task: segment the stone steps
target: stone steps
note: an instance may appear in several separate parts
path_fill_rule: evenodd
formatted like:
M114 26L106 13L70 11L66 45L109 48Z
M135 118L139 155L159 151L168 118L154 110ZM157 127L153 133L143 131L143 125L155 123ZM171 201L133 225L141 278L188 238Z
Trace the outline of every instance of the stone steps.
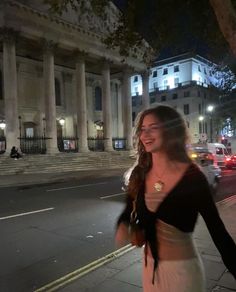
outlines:
M130 158L130 151L121 151L119 152L100 152L78 153L62 153L54 155L24 155L20 160L15 160L4 155L0 155L0 175L20 174L45 173L53 173L74 171L83 170L106 169L128 168L134 163L134 159Z

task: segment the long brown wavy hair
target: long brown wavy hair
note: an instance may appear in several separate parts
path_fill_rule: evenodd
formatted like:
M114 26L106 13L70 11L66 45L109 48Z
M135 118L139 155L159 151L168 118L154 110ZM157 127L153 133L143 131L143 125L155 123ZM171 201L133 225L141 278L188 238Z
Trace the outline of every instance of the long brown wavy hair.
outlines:
M133 198L135 198L139 190L145 179L145 176L152 167L152 154L145 151L144 145L142 143L140 139L140 132L145 116L149 115L153 115L157 118L161 125L162 140L164 141L162 146L168 157L170 161L185 162L190 162L191 160L188 155L186 148L186 145L188 141L188 135L187 128L185 122L180 114L176 110L169 106L159 105L159 106L145 110L137 116L134 136L135 142L135 147L137 155L137 159L138 163L134 168L130 176L129 181L127 188L127 193Z

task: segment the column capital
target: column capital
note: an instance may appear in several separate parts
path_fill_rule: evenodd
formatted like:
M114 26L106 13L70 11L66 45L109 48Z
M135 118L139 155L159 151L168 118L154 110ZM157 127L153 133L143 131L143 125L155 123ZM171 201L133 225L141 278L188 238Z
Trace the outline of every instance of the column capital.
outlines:
M102 69L109 69L111 65L112 63L113 65L113 61L110 59L103 57L103 59L102 57L100 61Z
M135 69L134 68L129 66L125 66L123 70L124 75L128 76L129 77L130 77L135 74Z
M86 56L87 58L88 54L86 51L77 49L75 51L74 49L73 55L75 59L76 62L85 62Z
M58 45L55 41L49 39L43 38L42 40L43 48L44 52L49 52L54 53L54 52L56 49Z
M12 28L8 27L1 27L0 30L0 41L6 42L9 43L13 43L17 41L19 34L19 32Z
M147 69L142 71L141 70L140 74L142 78L143 79L147 78L148 79L149 78L151 74L151 70L149 69Z

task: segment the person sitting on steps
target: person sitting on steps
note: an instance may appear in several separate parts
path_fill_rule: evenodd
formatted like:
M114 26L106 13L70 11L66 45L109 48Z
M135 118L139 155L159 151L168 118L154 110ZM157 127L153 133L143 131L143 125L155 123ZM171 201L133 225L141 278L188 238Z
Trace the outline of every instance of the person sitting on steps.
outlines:
M18 149L14 146L13 146L10 153L10 157L16 159L18 159L22 157L18 151Z

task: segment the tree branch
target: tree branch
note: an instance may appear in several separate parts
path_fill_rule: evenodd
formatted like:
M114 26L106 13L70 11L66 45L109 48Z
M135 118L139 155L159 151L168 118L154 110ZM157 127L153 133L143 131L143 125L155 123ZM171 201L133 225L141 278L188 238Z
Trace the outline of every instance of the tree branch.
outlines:
M210 3L213 9L215 14L221 31L229 45L234 55L236 56L236 13L231 0L209 0Z

